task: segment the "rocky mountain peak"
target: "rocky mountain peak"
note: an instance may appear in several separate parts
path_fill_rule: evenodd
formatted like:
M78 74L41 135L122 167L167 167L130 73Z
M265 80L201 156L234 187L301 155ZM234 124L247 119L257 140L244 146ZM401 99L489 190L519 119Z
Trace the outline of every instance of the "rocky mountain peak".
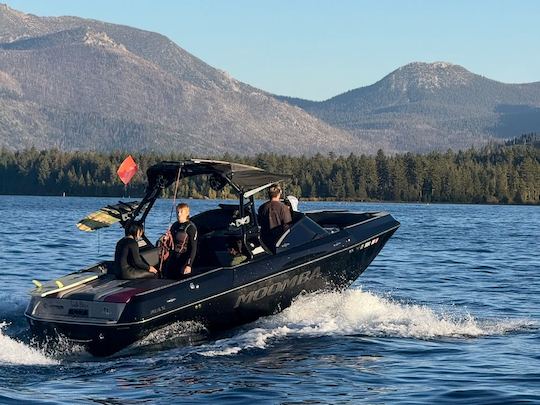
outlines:
M15 10L4 4L0 4L0 42L6 43L11 42L34 35L42 34L47 32L44 22L40 17ZM56 17L52 17L51 20L57 19Z
M384 78L381 82L386 82L391 90L405 92L412 89L435 91L439 89L466 86L472 81L475 75L464 68L460 66L446 62L436 62L430 63L414 62L399 68Z
M247 154L265 151L313 154L317 152L365 152L368 146L347 132L331 126L301 110L274 99L271 95L241 82L188 53L163 35L125 26L75 17L41 17L14 11L5 6L0 9L0 146L16 149L32 146L44 148L107 150L180 150L191 153L212 155L225 152Z
M4 16L5 14L6 16L10 14L15 15L21 17L27 15L24 13L13 9L6 4L4 3L0 3L0 14Z

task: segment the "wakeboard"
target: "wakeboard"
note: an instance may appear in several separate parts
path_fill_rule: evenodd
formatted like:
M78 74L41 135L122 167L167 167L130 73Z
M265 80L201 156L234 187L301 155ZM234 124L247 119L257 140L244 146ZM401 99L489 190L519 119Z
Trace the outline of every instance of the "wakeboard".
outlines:
M120 202L114 205L108 205L100 209L89 214L84 218L79 221L76 225L80 230L87 232L91 232L98 229L108 227L117 222L122 221L126 221L131 213L139 206L139 201L134 201L132 202Z

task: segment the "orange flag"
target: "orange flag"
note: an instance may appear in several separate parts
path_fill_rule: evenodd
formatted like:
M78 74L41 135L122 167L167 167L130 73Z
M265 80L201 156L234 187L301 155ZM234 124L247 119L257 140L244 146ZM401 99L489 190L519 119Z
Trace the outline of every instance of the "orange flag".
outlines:
M124 183L126 186L135 174L137 173L138 167L131 155L128 156L121 164L117 171L117 173L123 183Z

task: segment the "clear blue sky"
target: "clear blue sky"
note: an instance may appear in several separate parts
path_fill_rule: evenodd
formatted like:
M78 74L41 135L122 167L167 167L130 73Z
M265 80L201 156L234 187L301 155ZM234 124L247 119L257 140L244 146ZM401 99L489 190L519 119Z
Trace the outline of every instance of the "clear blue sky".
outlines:
M318 100L325 99L354 88L371 84L398 67L413 61L445 61L459 64L474 72L496 80L512 83L540 81L540 1L532 0L507 1L457 0L451 1L433 0L429 1L279 0L266 1L246 0L192 0L186 1L144 0L0 0L21 11L43 16L73 15L127 25L162 33L188 51L214 67L224 70L237 79L273 93Z

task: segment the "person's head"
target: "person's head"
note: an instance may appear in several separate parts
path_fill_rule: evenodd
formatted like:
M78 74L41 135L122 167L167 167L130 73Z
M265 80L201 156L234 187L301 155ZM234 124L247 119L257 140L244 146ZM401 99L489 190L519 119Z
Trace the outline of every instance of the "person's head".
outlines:
M178 222L182 223L188 221L189 219L190 210L188 204L186 203L181 203L177 205L176 210Z
M125 235L133 237L134 239L138 239L141 238L144 233L144 228L142 223L138 221L131 221L125 228Z
M298 200L295 196L290 195L285 198L284 203L288 206L289 206L292 211L298 211L298 205L299 201Z
M274 184L268 188L268 198L271 200L279 200L281 196L282 191L279 185L278 184Z
M227 244L227 249L229 253L231 256L235 256L239 255L242 251L242 241L239 239L232 239L234 240L229 240Z

